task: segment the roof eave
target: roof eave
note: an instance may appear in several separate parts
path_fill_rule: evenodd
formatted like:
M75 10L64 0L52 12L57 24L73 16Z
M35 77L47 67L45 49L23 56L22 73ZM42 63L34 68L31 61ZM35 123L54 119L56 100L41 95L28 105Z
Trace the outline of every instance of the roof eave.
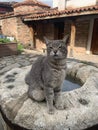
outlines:
M98 10L93 10L95 11L89 11L78 13L77 11L77 13L63 14L59 15L47 16L43 17L45 16L41 17L29 18L30 17L26 18L23 18L23 21L33 21L46 20L58 18L64 18L65 16L65 18L69 17L73 17L87 15L94 15L98 14Z

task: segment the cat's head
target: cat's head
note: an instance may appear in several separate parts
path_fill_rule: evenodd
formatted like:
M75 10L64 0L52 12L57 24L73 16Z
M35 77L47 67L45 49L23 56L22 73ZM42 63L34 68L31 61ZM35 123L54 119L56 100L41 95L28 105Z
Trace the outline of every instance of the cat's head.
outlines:
M47 48L47 55L52 58L56 59L60 59L68 57L67 56L67 52L68 52L67 48L69 39L69 35L67 35L61 40L50 40L45 37L44 38Z

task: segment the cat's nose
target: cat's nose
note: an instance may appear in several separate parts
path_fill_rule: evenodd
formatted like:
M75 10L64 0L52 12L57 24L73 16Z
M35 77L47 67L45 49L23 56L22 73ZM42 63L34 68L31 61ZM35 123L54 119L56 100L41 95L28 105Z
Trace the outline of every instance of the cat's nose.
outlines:
M57 52L57 50L54 50L55 55Z

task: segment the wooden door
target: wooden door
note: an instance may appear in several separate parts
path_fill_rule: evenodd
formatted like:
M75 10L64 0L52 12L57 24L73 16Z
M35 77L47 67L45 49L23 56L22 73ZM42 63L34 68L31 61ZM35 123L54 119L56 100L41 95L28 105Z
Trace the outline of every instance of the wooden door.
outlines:
M97 54L98 56L98 19L95 19L94 23L93 34L92 41L91 50L93 54Z

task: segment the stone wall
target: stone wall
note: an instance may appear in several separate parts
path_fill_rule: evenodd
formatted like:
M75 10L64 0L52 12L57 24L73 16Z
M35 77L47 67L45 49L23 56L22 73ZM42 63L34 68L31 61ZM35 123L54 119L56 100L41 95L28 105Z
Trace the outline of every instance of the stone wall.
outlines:
M12 18L8 18L4 19L0 22L2 22L1 28L2 30L2 34L9 36L15 37L17 40L17 18L13 17Z
M40 11L38 12L43 11L43 9L47 10L48 8L43 7L43 8L39 6L35 5L37 6L27 5L22 5L14 8L14 13L19 13L23 12L28 13L34 11L34 13Z
M0 34L2 34L1 25L0 27Z
M29 6L29 9L28 6L24 6L26 5L22 6L19 6L14 8L14 11L15 13L25 11L23 12L28 11L34 11L35 7Z
M27 45L30 44L32 42L32 38L30 36L30 29L27 24L23 23L20 17L14 17L10 18L7 18L2 20L2 25L1 30L2 28L2 34L7 35L5 36L10 36L14 37L17 41L21 43L25 46L29 46Z
M80 21L76 22L76 34L75 45L74 50L77 52L85 52L86 51L88 36L89 26L89 22L91 21L85 20L84 21ZM65 21L65 25L64 32L65 34L69 33L70 35L71 31L71 21Z
M18 41L23 44L25 45L23 46L28 46L28 43L29 45L32 41L31 37L30 36L30 29L27 24L23 23L23 22L19 16L17 19L17 41Z

